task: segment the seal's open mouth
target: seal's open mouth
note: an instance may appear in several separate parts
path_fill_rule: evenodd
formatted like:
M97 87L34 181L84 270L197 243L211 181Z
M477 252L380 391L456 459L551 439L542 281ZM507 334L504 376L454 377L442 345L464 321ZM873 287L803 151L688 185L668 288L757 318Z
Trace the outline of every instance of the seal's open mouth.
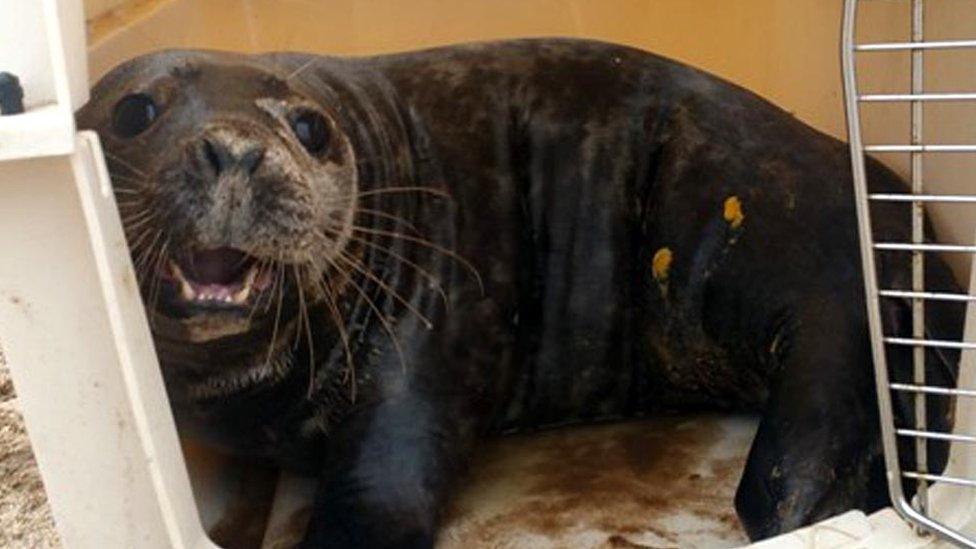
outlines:
M236 248L223 247L219 248L189 251L170 261L168 275L178 287L178 296L185 302L197 305L210 306L242 306L259 293L267 289L271 283L271 275L268 269L262 269L257 259Z

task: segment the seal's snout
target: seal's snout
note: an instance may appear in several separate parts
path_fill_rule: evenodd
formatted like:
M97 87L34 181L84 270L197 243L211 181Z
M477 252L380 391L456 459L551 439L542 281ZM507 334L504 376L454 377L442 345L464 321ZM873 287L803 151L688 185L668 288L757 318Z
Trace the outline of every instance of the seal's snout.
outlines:
M236 171L249 176L254 174L261 166L265 158L266 148L258 139L250 138L238 131L228 128L209 128L191 145L194 155L198 161L197 165L202 170L216 177Z

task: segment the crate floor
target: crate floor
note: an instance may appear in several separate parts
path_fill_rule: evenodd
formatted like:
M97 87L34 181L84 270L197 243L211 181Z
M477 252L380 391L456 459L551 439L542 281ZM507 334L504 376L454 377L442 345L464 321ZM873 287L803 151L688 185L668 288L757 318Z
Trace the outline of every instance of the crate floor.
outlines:
M615 424L569 428L500 438L485 444L451 508L437 544L440 549L501 548L650 548L683 547L718 548L741 546L748 543L733 511L733 496L758 421L752 418L703 415L670 417ZM313 487L311 480L285 476L279 483L262 541L227 540L229 545L282 549L294 546L305 529ZM225 515L218 521L216 534L242 531L233 524L252 524L265 506L244 506L232 504L225 506L237 517ZM257 489L252 481L245 499L254 503Z

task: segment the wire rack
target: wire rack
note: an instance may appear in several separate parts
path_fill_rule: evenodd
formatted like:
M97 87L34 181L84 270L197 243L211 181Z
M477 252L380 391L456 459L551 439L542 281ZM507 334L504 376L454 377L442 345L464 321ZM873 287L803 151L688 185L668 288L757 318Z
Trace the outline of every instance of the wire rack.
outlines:
M842 45L844 83L864 278L882 429L882 436L891 498L895 511L923 532L931 532L961 546L976 547L976 534L963 532L937 517L935 505L947 501L932 495L944 485L969 491L970 501L976 501L976 476L956 476L950 471L929 470L929 440L949 442L952 453L976 452L976 435L961 433L959 417L953 432L937 432L928 428L926 398L970 399L976 401L976 390L936 385L926 379L926 349L938 348L958 350L965 357L976 348L976 342L939 340L926 337L925 306L933 301L971 303L976 302L972 287L967 293L949 293L934 291L925 285L925 257L931 253L976 254L976 245L937 243L926 239L925 228L925 207L943 203L976 204L976 195L930 193L926 188L925 158L934 153L976 153L975 144L938 144L925 142L923 131L925 105L933 103L974 102L976 97L974 92L930 92L926 91L925 65L926 55L937 51L976 50L976 40L926 41L924 0L886 0L910 9L911 39L903 42L857 43L859 7L879 0L845 0ZM880 55L887 51L910 55L910 91L906 93L858 93L858 62L866 57ZM910 108L910 133L906 142L899 144L865 144L862 135L862 106L871 103L901 104ZM871 193L867 185L865 153L907 155L910 163L911 192L892 194ZM909 242L876 242L872 230L871 206L879 202L901 202L911 206L911 238ZM911 258L911 290L879 287L875 256L880 252L906 252ZM912 321L910 338L886 333L881 312L881 301L890 298L910 300ZM912 347L912 379L910 383L893 382L887 354L893 347ZM912 396L914 412L914 427L899 425L893 412L892 393ZM899 454L899 441L914 440L915 470L903 470ZM906 495L905 480L915 483L916 491L910 502ZM960 367L973 366L960 359Z

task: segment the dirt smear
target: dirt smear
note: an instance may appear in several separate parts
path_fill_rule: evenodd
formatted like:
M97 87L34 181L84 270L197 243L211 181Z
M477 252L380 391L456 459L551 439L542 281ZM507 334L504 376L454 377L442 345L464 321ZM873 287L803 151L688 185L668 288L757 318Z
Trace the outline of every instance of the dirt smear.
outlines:
M746 543L731 503L754 429L751 422L704 416L660 419L621 424L576 428L498 440L483 451L458 501L452 506L440 544L441 548L530 546L537 547L730 547Z

